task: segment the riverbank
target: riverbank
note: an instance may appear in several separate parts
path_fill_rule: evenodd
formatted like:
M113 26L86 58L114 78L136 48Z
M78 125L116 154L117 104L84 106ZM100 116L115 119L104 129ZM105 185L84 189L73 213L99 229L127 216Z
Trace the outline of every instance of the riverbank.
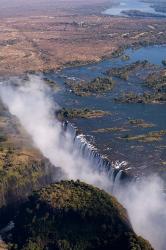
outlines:
M110 58L120 50L129 47L143 46L151 44L164 44L166 39L164 29L166 25L166 20L152 19L149 20L145 19L140 20L120 17L112 17L99 14L89 14L88 11L83 14L79 8L73 13L68 6L63 11L57 8L54 12L48 8L47 12L43 15L39 9L34 8L34 13L28 16L26 12L19 16L15 16L15 13L11 14L10 18L2 16L0 12L1 28L3 35L0 39L0 76L19 75L28 72L44 72L61 69L67 66L73 66L86 64L92 62L98 62L106 58ZM139 20L139 26L137 24Z

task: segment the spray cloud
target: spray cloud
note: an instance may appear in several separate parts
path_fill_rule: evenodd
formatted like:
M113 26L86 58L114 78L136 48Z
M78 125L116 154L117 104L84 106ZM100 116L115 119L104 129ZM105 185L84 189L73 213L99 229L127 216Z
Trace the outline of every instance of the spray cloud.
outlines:
M16 116L19 120L22 125L27 131L32 138L34 143L37 148L39 148L43 155L49 159L54 166L61 167L65 174L67 179L81 179L88 182L100 187L103 187L103 183L105 183L104 187L105 189L109 188L110 182L108 178L104 172L100 174L96 171L91 169L89 161L85 159L80 155L78 150L73 148L73 139L69 132L64 133L61 124L55 117L54 113L59 107L50 97L50 90L43 82L40 77L36 76L29 76L29 81L23 85L19 81L20 87L14 87L10 84L0 84L0 95L4 104L7 106L11 114Z
M65 178L72 179L80 179L86 182L104 189L107 191L111 191L112 184L105 172L95 171L95 166L80 154L77 148L73 148L73 139L70 133L64 133L60 122L54 117L54 112L59 108L55 101L51 100L49 88L45 85L39 76L30 76L28 81L24 84L21 83L19 87L14 87L9 83L0 84L0 96L3 102L8 108L11 113L17 117L22 125L27 131L32 138L36 147L39 148L43 155L48 158L53 165L61 167L65 174ZM164 250L166 243L165 235L166 221L166 202L162 193L163 185L160 178L156 177L150 177L140 183L130 184L125 187L116 189L115 195L122 204L126 207L132 224L135 231L150 241L156 250ZM20 83L19 79L16 84Z

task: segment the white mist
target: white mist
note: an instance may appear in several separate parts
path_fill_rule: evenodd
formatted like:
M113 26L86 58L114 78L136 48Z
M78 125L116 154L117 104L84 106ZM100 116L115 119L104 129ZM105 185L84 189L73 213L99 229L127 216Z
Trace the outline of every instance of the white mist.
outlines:
M91 166L92 163L82 157L76 149L73 149L73 142L69 133L64 134L60 122L55 119L54 112L59 108L57 104L51 100L49 88L44 83L40 77L36 76L30 76L30 80L16 88L9 83L0 84L0 96L3 102L7 107L12 115L15 115L32 138L35 145L41 151L44 156L48 158L53 165L61 167L65 174L65 178L74 180L79 179L91 184L109 191L111 190L112 184L106 174L102 172L94 171L94 166ZM148 239L156 250L165 250L166 242L166 202L162 192L163 188L163 184L160 178L156 177L150 177L140 183L130 184L124 188L116 189L116 196L121 203L126 207L133 227L137 234L139 234ZM17 83L21 83L19 79Z

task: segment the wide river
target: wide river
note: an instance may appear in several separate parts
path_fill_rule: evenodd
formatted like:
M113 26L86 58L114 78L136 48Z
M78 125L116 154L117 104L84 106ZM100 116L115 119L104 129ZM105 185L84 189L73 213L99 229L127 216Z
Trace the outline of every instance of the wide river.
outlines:
M137 50L128 49L124 53L130 56L129 61L124 61L120 58L116 58L99 62L99 63L76 67L67 68L55 73L48 74L47 77L56 81L61 89L55 94L55 99L62 107L71 108L87 108L108 111L112 114L101 118L89 119L74 119L73 122L87 137L92 143L94 143L103 154L107 155L112 162L116 163L116 161L125 161L128 163L125 169L133 174L138 175L147 174L153 172L157 172L163 176L165 172L166 156L166 136L160 141L148 143L135 141L126 141L119 138L127 134L134 135L144 134L153 131L166 130L166 104L128 104L116 103L114 100L115 97L124 92L133 91L140 94L148 90L146 86L135 81L134 83L127 81L116 79L116 83L114 88L112 91L102 95L96 96L80 97L71 92L69 87L66 86L65 81L70 78L75 79L76 82L82 79L88 81L98 76L104 76L105 71L113 67L119 67L140 60L147 60L151 63L163 67L161 62L166 56L166 46L153 46L151 47L141 48ZM150 128L140 128L129 125L128 120L129 118L136 119L142 119L148 123L154 124L154 127ZM106 128L124 128L128 131L122 131L98 133L96 130Z
M122 12L124 11L135 10L140 11L146 13L155 14L163 16L166 16L166 13L160 12L155 11L151 3L147 3L142 1L136 0L124 0L120 1L120 0L116 2L117 3L113 5L109 8L107 9L102 13L115 16L125 16L127 15Z

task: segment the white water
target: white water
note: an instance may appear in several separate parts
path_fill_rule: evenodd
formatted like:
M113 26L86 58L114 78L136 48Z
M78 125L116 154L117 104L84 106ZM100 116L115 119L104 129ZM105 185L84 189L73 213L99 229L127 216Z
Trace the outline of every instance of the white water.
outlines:
M77 136L74 128L68 124L61 125L61 123L55 119L54 112L60 107L51 100L50 91L44 84L40 77L32 77L24 84L19 80L13 79L21 86L16 88L9 83L4 83L0 84L0 96L3 102L8 108L11 114L15 115L19 120L22 125L27 131L32 138L35 146L40 149L44 156L48 158L53 165L61 167L64 172L64 179L79 179L88 183L99 187L109 192L113 192L119 200L127 209L131 222L136 233L141 235L150 241L156 250L165 250L166 241L165 237L166 219L166 202L162 193L163 185L161 179L154 177L150 177L138 183L131 183L127 186L123 187L120 185L121 171L117 174L108 162L99 155L96 151L85 139L82 135Z
M53 165L62 168L65 178L70 179L80 179L87 182L104 189L108 191L112 191L112 183L113 177L107 174L108 170L114 175L114 172L109 163L105 161L85 139L82 135L76 136L73 127L68 125L64 129L60 122L55 117L54 112L59 108L57 104L50 99L50 90L44 85L42 80L39 77L31 76L30 81L26 83L18 88L13 87L9 84L1 85L0 91L0 95L4 103L8 108L11 113L17 117L23 126L31 136L36 147L40 149L43 155L48 158Z

